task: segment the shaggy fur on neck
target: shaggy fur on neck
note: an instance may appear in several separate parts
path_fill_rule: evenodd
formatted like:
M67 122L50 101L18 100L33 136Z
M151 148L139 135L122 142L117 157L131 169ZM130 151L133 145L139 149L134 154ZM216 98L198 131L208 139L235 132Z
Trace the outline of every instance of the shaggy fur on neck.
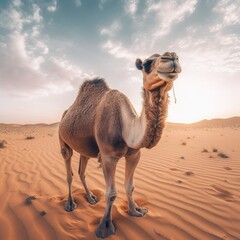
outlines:
M150 92L144 89L143 90L144 104L147 123L146 130L147 128L141 147L145 147L149 149L155 146L159 141L161 137L163 130L165 126L168 108L168 95L167 93L163 93L162 97L160 94L160 89L159 87Z

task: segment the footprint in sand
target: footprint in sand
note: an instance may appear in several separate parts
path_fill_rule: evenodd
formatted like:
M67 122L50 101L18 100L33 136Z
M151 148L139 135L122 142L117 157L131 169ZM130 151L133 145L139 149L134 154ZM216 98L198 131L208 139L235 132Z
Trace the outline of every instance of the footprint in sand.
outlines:
M233 201L234 198L232 194L228 191L222 188L215 185L211 185L212 189L209 189L208 188L207 193L213 196L229 202Z
M179 171L179 169L174 168L170 168L171 171Z
M54 196L49 198L50 202L60 202L64 200L64 196Z
M188 176L193 176L195 174L193 172L189 171L185 172L185 175Z
M139 199L135 199L135 201L139 207L146 207L148 205L148 201L144 200L146 199L141 199L141 198ZM123 201L119 207L121 210L127 213L128 209L128 203L127 201Z
M228 167L224 167L225 170L232 170L232 168Z

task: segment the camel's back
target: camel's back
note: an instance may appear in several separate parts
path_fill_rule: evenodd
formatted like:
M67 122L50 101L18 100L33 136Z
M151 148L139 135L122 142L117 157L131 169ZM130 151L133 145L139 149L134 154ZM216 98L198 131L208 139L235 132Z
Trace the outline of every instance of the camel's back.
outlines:
M63 117L60 124L59 129L59 133L61 138L76 151L80 151L76 145L80 143L81 139L84 139L85 143L87 139L94 145L94 133L93 135L94 128L94 124L96 113L97 107L105 93L110 90L110 89L105 82L104 79L98 78L93 78L95 79L85 81L82 85L76 98L74 102L67 111Z

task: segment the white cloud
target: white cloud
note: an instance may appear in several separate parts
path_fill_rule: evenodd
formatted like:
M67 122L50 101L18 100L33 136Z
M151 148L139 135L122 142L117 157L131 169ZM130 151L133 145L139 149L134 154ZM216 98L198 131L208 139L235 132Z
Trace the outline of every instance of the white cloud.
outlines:
M22 4L21 0L13 0L12 2L14 6L18 7L22 5Z
M74 0L76 7L80 7L82 4L81 0Z
M189 36L179 39L170 46L170 48L174 48L179 55L184 56L184 58L180 60L182 62L183 68L191 69L191 71L202 72L213 74L224 73L230 73L232 74L240 71L240 37L235 34L224 35L218 34L211 36L205 36L197 40L193 37Z
M195 33L197 30L197 28L192 26L188 26L190 27L186 27L188 28L186 29L188 33Z
M107 29L107 27L103 28L100 30L100 34L103 35L111 36L111 37L115 35L121 28L121 26L119 22L118 21L114 21Z
M213 10L222 14L223 18L223 25L226 26L238 24L240 24L240 3L239 1L227 0L223 0L219 1Z
M131 15L132 16L134 16L137 11L138 7L138 2L140 1L136 0L125 0L125 3L124 8L126 12L127 13Z
M1 83L0 81L1 88L6 90L10 94L25 97L37 97L52 94L58 94L72 90L78 86L81 79L87 77L88 75L82 72L79 67L71 63L67 60L56 57L47 56L48 47L43 42L39 41L36 43L36 51L32 53L30 55L26 45L26 36L19 33L14 33L9 36L8 43L7 45L1 44L0 47L1 54L0 59L0 66L1 70L0 75ZM36 55L36 52L39 48L42 51L43 55Z
M31 32L31 36L34 37L35 37L39 36L40 32L40 26L38 25L34 25L32 28Z
M99 0L99 4L98 5L99 9L103 9L104 5L106 4L108 0Z
M222 30L223 25L221 24L217 24L209 27L209 31L215 33L213 32L218 32L221 28Z
M132 59L134 56L134 54L128 49L124 47L123 47L121 43L114 43L113 41L109 40L102 46L102 47L108 51L108 53L112 55L117 58Z
M16 8L12 8L7 11L8 10L3 10L0 14L0 19L1 19L0 23L0 27L7 29L14 29L21 30L23 26L26 21L22 18L22 14L15 9Z
M49 55L49 47L42 37L40 32L43 18L41 14L41 10L38 5L34 4L32 6L32 12L28 14L15 5L10 5L0 16L4 16L5 22L4 28L8 31L4 38L0 38L0 70L0 81L1 89L5 89L6 93L30 98L52 94L58 94L72 90L79 84L79 79L88 76L79 69L79 67L73 64L66 59L63 59Z
M1 27L6 29L13 30L21 31L26 24L33 24L33 20L36 23L40 23L43 19L43 17L41 15L41 11L40 7L36 4L33 4L32 7L33 11L32 15L27 15L27 14L23 12L14 5L10 5L9 9L1 11L0 16L1 21L0 24Z
M55 12L57 8L57 1L55 0L53 0L51 4L47 7L47 10L50 12Z
M36 46L39 50L40 49L43 54L48 54L49 50L49 49L45 43L41 41L37 41Z
M38 23L42 21L43 19L43 18L40 14L41 9L40 8L38 5L34 4L33 5L33 17L32 15L33 20L37 22Z
M182 21L188 16L192 14L196 8L197 0L189 0L178 2L180 1L174 0L170 1L166 0L163 0L156 3L152 1L148 1L147 4L147 13L149 14L156 13L158 22L157 27L154 32L153 36L155 41L155 39L168 34L171 30L172 26L175 26L173 25Z

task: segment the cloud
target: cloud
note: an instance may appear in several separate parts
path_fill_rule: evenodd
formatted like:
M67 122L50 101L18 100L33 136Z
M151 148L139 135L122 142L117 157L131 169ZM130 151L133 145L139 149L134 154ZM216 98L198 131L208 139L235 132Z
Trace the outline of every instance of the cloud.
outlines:
M55 0L53 0L51 4L47 7L47 10L50 12L55 12L57 8L57 1Z
M49 55L49 47L47 43L41 35L41 30L43 22L43 18L41 14L41 10L39 6L35 4L32 5L32 11L29 13L23 12L17 5L11 4L9 8L0 13L4 17L5 23L4 27L7 33L4 38L0 38L0 70L0 80L1 89L4 89L7 93L12 95L31 98L53 94L60 94L64 92L73 90L79 83L79 79L82 78L88 77L88 75L82 72L79 67L73 64L65 58L61 58Z
M129 24L134 30L131 37L132 41L128 43L128 47L124 47L124 42L114 42L113 38L115 34L114 29L118 30L118 26L116 23L111 25L109 28L104 28L100 30L101 35L107 35L109 39L102 47L107 50L108 53L112 55L116 58L121 58L130 59L141 56L143 57L147 57L154 51L159 52L159 46L158 44L161 38L161 45L163 41L163 37L168 35L171 31L173 27L178 23L185 20L186 17L191 15L194 11L196 7L197 0L190 0L178 2L177 0L169 1L168 0L156 1L149 0L145 2L145 7L141 16L136 15L138 8L138 1L125 1L124 7L126 12L132 16L133 16L132 20ZM193 26L188 28L188 31L193 33L197 30ZM151 28L148 27L151 21Z
M221 24L217 24L209 27L209 31L215 33L213 32L218 32L221 28L222 30L223 25Z
M24 20L22 18L21 13L18 12L15 8L11 8L9 11L5 10L1 11L0 16L1 21L0 22L0 27L4 28L5 29L16 29L21 30L23 26L24 22Z
M13 4L14 5L10 5L9 9L4 10L0 12L0 19L1 17L0 27L10 30L14 30L21 31L25 25L29 24L33 24L33 22L38 23L40 23L43 19L43 17L41 15L41 11L40 7L36 4L33 4L32 6L32 10L33 10L32 14L28 14L24 12L17 8L21 5L17 6Z
M137 11L138 7L138 2L140 1L136 0L125 0L125 4L124 6L125 12L131 15L132 16L134 16Z
M35 4L33 4L33 14L32 19L38 23L42 21L43 19L43 18L40 13L41 10L39 6Z
M223 25L226 26L238 24L240 24L240 13L239 15L240 9L240 3L239 1L227 0L222 0L217 3L213 10L218 13L222 14L223 20Z
M42 54L48 54L49 50L48 46L43 42L39 40L38 42L37 40L36 47L41 50Z
M76 7L80 7L82 4L81 0L74 0L74 2L76 6Z
M186 68L191 69L191 71L210 73L210 74L217 73L230 73L232 74L240 71L240 37L235 34L221 35L223 34L216 34L218 35L204 36L198 40L191 36L184 37L174 42L170 47L176 49L179 55L184 56L184 59L180 59L183 65L183 69Z
M22 4L21 0L13 0L12 3L14 6L18 7L22 5Z
M5 89L10 94L26 97L37 97L52 94L58 94L72 90L79 84L79 79L88 77L88 75L82 72L79 67L69 62L68 60L50 56L48 56L48 47L43 42L39 41L37 42L35 52L31 54L27 51L26 41L26 37L19 33L14 33L9 36L8 45L0 45L1 56L0 59L0 66L1 70L0 75L1 83L1 88ZM43 55L36 55L36 51L40 49Z
M111 40L109 40L103 44L102 47L102 48L107 50L109 54L113 55L116 58L131 59L135 56L134 55L130 50L130 49L125 48L122 44L123 43L115 43Z
M119 22L120 21L115 21L108 27L109 28L105 27L100 30L100 34L103 35L109 36L111 37L115 35L121 28L121 26Z
M158 23L153 35L154 39L161 37L168 34L171 30L171 29L174 25L174 24L178 23L182 21L188 16L192 14L196 8L197 0L192 0L180 1L182 2L175 0L172 1L164 0L156 3L152 1L148 1L147 4L147 13L150 14L156 13L157 17L157 21Z
M106 4L108 0L100 0L98 5L99 9L103 9L104 5Z

